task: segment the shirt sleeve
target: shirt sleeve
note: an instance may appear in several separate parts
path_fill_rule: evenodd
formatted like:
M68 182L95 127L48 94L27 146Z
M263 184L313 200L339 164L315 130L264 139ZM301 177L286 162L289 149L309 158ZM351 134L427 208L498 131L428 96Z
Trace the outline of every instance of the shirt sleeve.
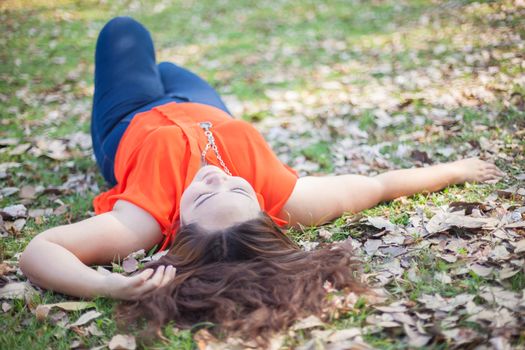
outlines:
M169 233L174 217L178 214L178 200L181 195L183 185L181 177L183 155L180 151L185 141L179 128L175 127L164 127L151 132L146 138L138 153L126 166L120 193L109 196L109 201L112 205L119 199L128 201L144 209L156 219L165 235Z
M268 213L276 223L282 226L288 222L277 217L289 198L297 182L298 176L296 172L290 167L282 162L273 151L260 133L255 128L251 127L252 131L250 137L252 141L253 149L250 155L256 159L254 172L255 176L254 182L256 192L260 194L263 200L259 200L263 205L264 210Z

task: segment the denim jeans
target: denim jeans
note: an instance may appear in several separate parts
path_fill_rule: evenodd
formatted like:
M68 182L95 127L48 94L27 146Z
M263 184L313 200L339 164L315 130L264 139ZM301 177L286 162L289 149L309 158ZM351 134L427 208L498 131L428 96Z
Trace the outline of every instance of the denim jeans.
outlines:
M156 106L172 102L182 103L187 102L195 102L214 106L230 114L217 92L203 79L186 69L169 62L156 63L154 47L151 36L145 27L131 17L116 17L108 22L100 32L96 45L93 107L92 111L91 132L95 157L99 168L108 184L113 187L116 183L114 172L114 160L118 145L123 134L132 119L137 113L147 111Z

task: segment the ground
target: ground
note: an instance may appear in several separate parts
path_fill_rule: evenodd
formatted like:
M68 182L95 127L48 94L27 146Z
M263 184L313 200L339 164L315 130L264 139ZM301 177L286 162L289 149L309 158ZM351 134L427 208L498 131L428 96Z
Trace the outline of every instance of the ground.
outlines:
M475 156L494 162L508 175L497 184L469 184L392 201L358 214L346 215L323 227L306 227L289 233L305 250L327 242L351 239L363 264L363 278L372 286L386 290L385 301L332 292L325 320L308 318L274 340L275 348L324 349L399 349L423 347L427 349L504 349L525 347L525 138L525 1L483 1L267 1L21 1L0 2L1 57L0 74L0 207L3 220L0 225L0 349L26 349L115 348L120 339L124 348L133 348L132 339L115 337L118 332L112 312L115 302L99 298L92 303L61 304L54 307L41 305L77 300L61 295L30 288L18 267L18 257L33 236L50 227L80 220L93 215L92 198L106 187L93 159L89 132L94 46L98 32L106 21L115 15L130 15L142 21L153 33L159 60L169 60L186 66L202 75L219 91L236 117L254 122L282 160L304 174L375 174L391 169L426 165ZM194 334L167 326L164 335L151 349L236 348L232 341L226 345L215 344L204 331Z

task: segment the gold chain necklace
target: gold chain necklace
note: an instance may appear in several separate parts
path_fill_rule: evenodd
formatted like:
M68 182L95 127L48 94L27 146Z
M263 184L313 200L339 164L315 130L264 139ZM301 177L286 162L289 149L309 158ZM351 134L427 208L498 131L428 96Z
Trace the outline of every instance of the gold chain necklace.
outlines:
M199 123L199 126L203 129L208 141L204 149L201 154L201 163L203 166L208 164L206 160L206 155L207 151L211 148L214 152L220 164L223 168L224 172L229 175L232 176L231 172L230 172L219 153L218 149L215 142L214 136L210 130L212 126L213 126L211 122L207 121Z

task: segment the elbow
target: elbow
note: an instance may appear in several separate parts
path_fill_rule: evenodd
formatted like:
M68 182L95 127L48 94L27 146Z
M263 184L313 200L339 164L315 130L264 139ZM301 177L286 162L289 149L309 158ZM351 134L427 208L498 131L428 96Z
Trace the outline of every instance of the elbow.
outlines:
M33 258L35 247L34 248L36 238L33 238L26 247L22 253L19 259L19 266L24 275L31 280L31 262Z
M39 246L41 241L46 240L40 235L31 240L22 253L19 260L19 265L20 269L26 277L30 280L34 282L34 275L33 271L37 263L37 258L40 248Z

